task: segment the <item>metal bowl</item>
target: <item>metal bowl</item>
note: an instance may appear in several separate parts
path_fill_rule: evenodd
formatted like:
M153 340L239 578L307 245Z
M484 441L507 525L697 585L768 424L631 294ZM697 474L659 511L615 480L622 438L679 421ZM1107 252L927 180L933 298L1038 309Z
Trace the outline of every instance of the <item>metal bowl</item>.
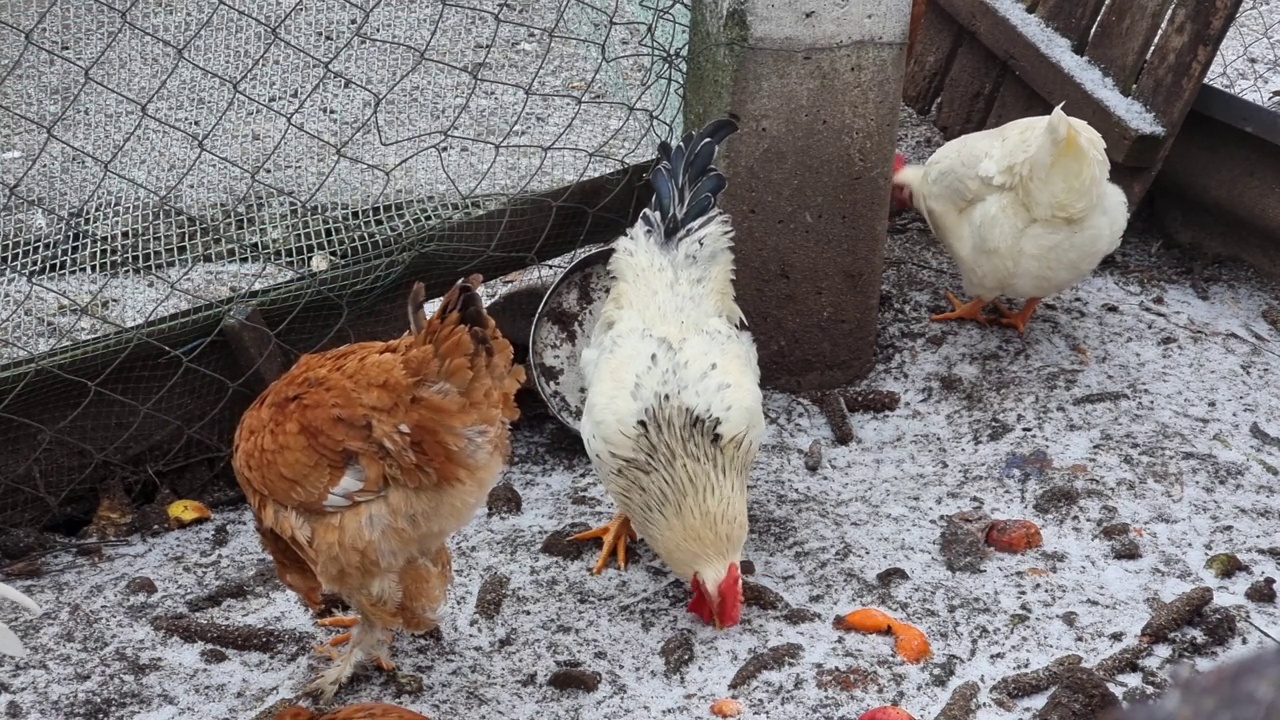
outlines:
M535 315L530 334L529 367L535 387L554 416L573 431L578 433L585 403L586 389L580 366L581 353L588 344L602 306L611 287L607 264L614 251L611 246L588 253L569 265L550 287Z

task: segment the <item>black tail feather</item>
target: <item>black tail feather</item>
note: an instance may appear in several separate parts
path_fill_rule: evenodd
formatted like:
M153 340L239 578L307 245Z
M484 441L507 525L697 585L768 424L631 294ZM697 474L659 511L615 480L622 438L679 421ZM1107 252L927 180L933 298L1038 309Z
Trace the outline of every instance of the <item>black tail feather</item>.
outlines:
M663 244L674 242L681 232L709 215L715 207L717 198L727 185L726 177L713 165L720 144L739 129L737 118L732 115L709 122L699 133L686 133L674 147L665 141L659 142L657 163L649 178L654 192L650 207L659 217L653 218L646 217L645 221Z

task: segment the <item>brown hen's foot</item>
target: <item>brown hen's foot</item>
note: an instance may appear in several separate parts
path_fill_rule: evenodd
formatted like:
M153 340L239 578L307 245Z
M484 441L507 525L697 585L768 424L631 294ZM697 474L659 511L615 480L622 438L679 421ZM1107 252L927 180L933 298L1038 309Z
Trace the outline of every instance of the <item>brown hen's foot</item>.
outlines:
M359 616L334 616L316 620L317 625L323 627L336 627L350 629L359 623Z
M946 297L953 306L954 310L950 312L933 315L929 318L934 321L955 320L967 319L976 321L985 325L991 319L981 311L990 303L980 298L976 298L967 302L961 302L952 292L946 291Z
M1040 298L1029 298L1018 312L1012 312L1002 303L998 299L993 303L1000 316L997 320L1002 325L1016 329L1020 335L1025 335L1026 328L1032 315L1040 302Z
M599 538L603 538L603 545L597 561L591 574L600 574L607 565L610 554L616 554L616 559L619 569L625 570L627 562L626 557L627 541L636 541L637 535L632 528L629 518L625 514L617 513L609 523L593 529L571 536L568 540L577 541Z
M337 634L321 645L315 647L315 651L335 660L339 659L339 654L334 648L348 644L352 638L352 632L348 631ZM355 616L336 616L318 620L317 625L325 627L354 628L360 623L359 618ZM372 656L373 662L384 671L391 671L395 669L395 665L383 651L377 651ZM393 633L389 630L384 630L380 632L385 641L381 645L384 649L393 639Z

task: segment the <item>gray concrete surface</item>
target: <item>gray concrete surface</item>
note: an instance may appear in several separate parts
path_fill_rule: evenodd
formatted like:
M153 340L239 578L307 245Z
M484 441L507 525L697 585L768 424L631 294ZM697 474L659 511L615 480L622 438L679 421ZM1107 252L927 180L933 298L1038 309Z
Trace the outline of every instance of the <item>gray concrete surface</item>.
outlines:
M728 143L723 164L730 181L723 200L738 232L738 293L759 348L765 385L794 392L834 388L862 378L873 366L888 209L888 187L898 122L910 3L890 0L859 4L829 0L794 2L749 0L731 7L710 3L694 10L695 24L691 34L689 107L699 121L728 110L742 117L742 132ZM698 97L694 78L730 77L729 93L707 81L710 92ZM738 53L702 49L718 39L741 38Z

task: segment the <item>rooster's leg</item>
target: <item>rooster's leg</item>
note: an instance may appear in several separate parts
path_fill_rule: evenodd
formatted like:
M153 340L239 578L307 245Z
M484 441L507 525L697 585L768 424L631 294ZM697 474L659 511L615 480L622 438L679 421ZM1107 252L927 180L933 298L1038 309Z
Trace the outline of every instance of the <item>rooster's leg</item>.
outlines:
M1018 312L1014 313L998 300L993 303L1000 316L996 321L1005 326L1015 328L1020 335L1024 335L1028 324L1032 315L1040 302L1040 298L1029 298Z
M932 315L930 319L934 321L968 319L984 324L990 320L982 311L989 302L980 298L976 298L966 302L962 302L952 293L948 291L945 296L953 306L954 310L950 312Z
M571 536L569 540L578 541L596 538L603 538L602 550L592 571L593 574L599 574L607 566L610 555L616 553L616 559L620 569L626 569L626 548L628 540L634 541L638 538L631 526L629 518L625 514L617 513L609 523L593 529Z

